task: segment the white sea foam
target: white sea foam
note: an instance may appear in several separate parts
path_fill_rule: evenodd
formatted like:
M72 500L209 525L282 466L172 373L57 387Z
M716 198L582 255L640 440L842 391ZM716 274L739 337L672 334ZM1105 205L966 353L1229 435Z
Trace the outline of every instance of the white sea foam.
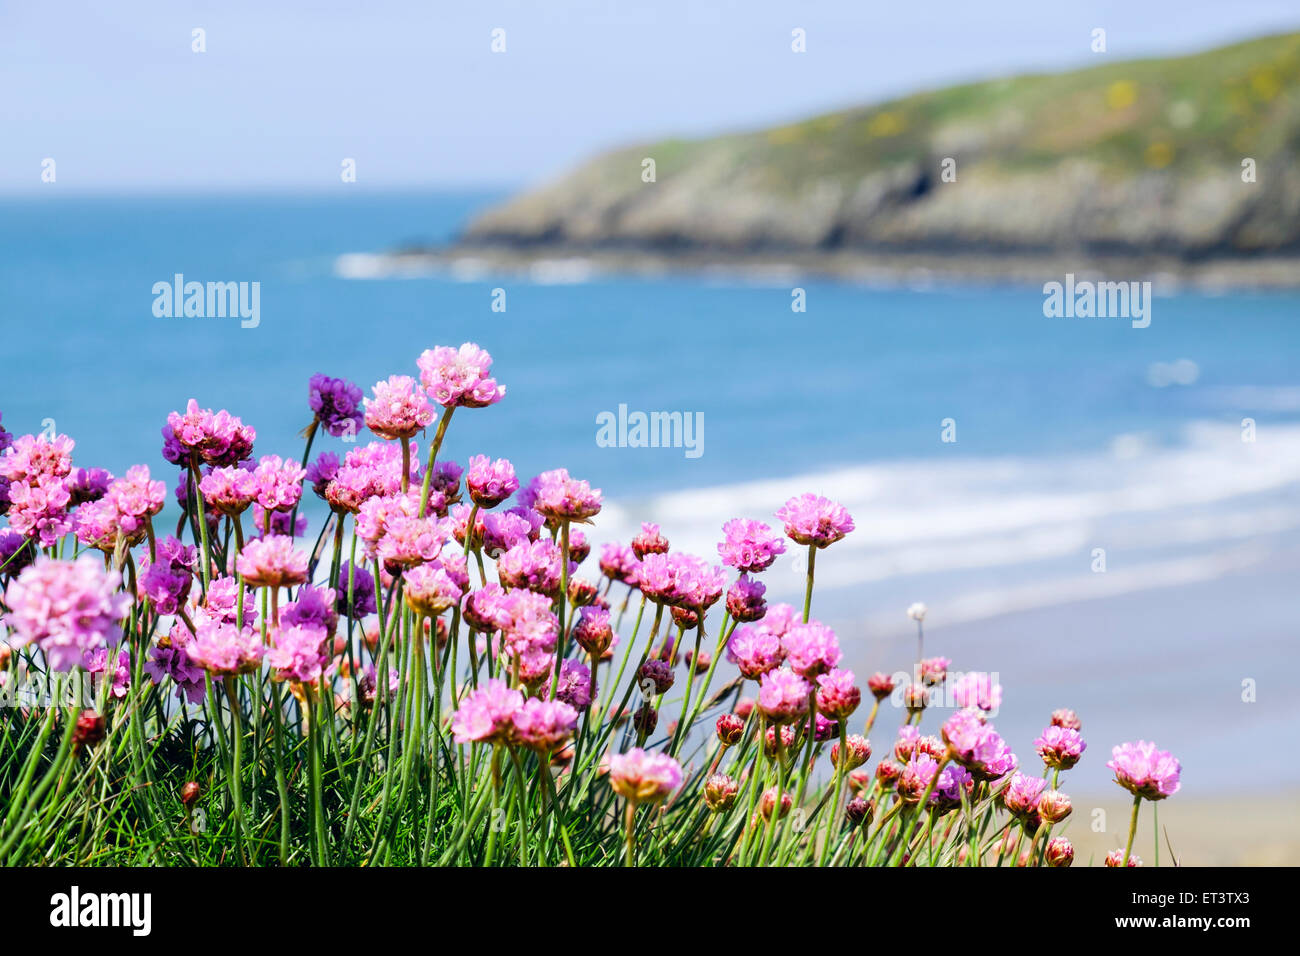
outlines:
M1175 447L1119 442L1109 452L1065 457L953 458L889 462L667 494L639 501L610 502L598 520L593 539L629 541L641 519L660 523L673 546L714 559L723 521L738 515L774 522L773 511L791 495L810 490L842 502L855 517L856 530L817 560L817 585L824 590L897 583L899 602L920 595L933 604L935 588L959 604L950 611L965 616L1108 594L1224 575L1282 545L1293 546L1300 523L1300 426L1261 428L1256 443L1243 442L1236 427L1197 422ZM802 555L791 551L763 577L774 600L795 597L802 582ZM1105 549L1108 573L1093 571L1096 548Z

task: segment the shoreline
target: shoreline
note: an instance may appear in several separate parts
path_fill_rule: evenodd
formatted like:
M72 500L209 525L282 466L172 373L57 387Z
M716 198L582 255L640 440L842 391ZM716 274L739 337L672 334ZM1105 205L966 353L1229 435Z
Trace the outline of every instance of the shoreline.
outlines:
M940 284L1037 287L1071 273L1081 279L1149 280L1159 295L1188 289L1208 293L1236 291L1292 291L1300 288L1300 256L1207 259L1202 262L1159 256L1100 256L1060 252L991 254L967 251L939 252L780 250L741 252L704 248L668 250L645 247L580 247L564 245L453 244L369 253L348 253L335 258L334 275L350 279L445 277L469 282L497 275L525 278L543 284L575 284L606 276L653 278L686 276L772 286L807 278L877 286L919 288Z

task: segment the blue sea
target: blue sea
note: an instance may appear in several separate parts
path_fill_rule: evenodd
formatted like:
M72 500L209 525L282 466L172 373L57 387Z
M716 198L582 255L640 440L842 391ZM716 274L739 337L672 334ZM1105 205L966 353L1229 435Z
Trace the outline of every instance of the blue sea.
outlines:
M344 197L42 198L0 201L0 415L15 435L52 426L76 439L75 462L120 471L139 461L174 481L159 452L165 415L194 397L205 407L225 407L258 429L257 452L299 456L309 377L319 371L368 385L393 373L416 374L415 358L424 348L473 340L489 350L508 396L497 407L456 413L445 455L509 456L524 476L560 465L602 489L610 503L590 534L597 541L625 539L641 519L659 520L674 543L711 556L723 519L739 514L766 519L791 494L810 489L845 501L859 529L817 562L823 613L843 627L860 671L906 666L911 631L901 611L915 599L930 604L934 647L972 668L998 669L969 648L944 648L943 629L1076 602L1202 587L1294 559L1300 521L1300 295L1157 290L1150 327L1135 330L1126 319L1044 318L1041 288L911 281L888 287L829 281L698 277L627 278L562 267L520 276L465 271L368 278L347 264L362 254L445 240L498 194L356 194ZM188 281L260 282L260 325L242 329L238 318L155 318L153 286L179 273ZM620 408L703 415L701 455L679 448L600 447L596 417ZM1142 638L1103 618L1096 626L1096 652L1122 671ZM793 556L769 572L772 597L797 598L802 568ZM1168 654L1185 650L1176 637L1143 630ZM1223 619L1248 632L1249 612L1224 607ZM791 311L793 284L806 290L806 312ZM1228 669L1229 698L1248 671ZM347 447L328 438L317 449Z

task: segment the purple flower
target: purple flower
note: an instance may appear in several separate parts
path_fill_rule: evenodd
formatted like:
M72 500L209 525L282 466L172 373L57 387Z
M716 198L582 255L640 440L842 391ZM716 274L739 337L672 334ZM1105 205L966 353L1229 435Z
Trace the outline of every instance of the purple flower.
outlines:
M342 378L334 378L318 373L311 377L309 384L309 404L315 416L329 434L335 437L356 435L363 422L364 414L361 408L362 392L360 387Z
M421 381L431 399L446 408L461 407L482 407L498 402L504 396L506 389L489 376L492 360L489 353L472 343L465 343L458 349L442 346L424 351L417 360Z
M74 506L99 500L104 497L113 478L112 474L103 468L73 468L65 480Z
M726 602L726 609L737 622L752 622L761 620L766 614L767 609L764 597L766 589L763 584L742 574L733 584L727 593Z
M317 628L327 636L334 634L339 616L336 592L333 588L305 585L298 590L295 600L285 605L281 611L280 622L283 626L300 626ZM345 578L340 580L345 586Z
M433 421L434 411L422 391L417 388L415 380L408 376L394 375L373 385L373 397L365 401L365 421L370 430L381 437L390 440L409 438L425 428Z
M842 538L854 529L853 519L842 506L826 498L809 493L789 499L776 514L777 519L783 522L786 535L797 543L824 548Z
M189 659L186 649L190 637L183 624L178 622L170 636L162 639L150 652L150 659L144 663L144 668L155 684L161 684L165 678L171 678L176 685L175 696L195 704L203 699L205 692L204 670Z
M770 722L779 724L792 723L808 712L809 698L812 688L808 682L794 672L782 668L764 673L760 679L760 689L757 705Z
M556 687L555 698L560 701L579 711L588 707L592 700L592 693L595 688L589 668L577 660L565 659L560 666L559 682ZM551 675L548 674L540 695L546 698L550 696Z
M510 741L514 730L514 715L524 707L524 696L517 690L510 689L506 683L500 679L490 678L480 684L479 688L470 692L462 699L460 707L453 715L452 728L455 742L460 744L479 742L506 743Z
M28 540L25 536L10 528L0 528L0 575L7 575L14 576L31 563L34 557L33 549L27 544Z
M1139 740L1135 743L1125 743L1112 748L1113 759L1105 765L1115 773L1115 781L1133 794L1153 801L1163 799L1177 792L1180 786L1181 764L1170 752L1159 750L1154 743Z
M160 614L174 615L188 596L193 578L193 570L197 563L197 550L192 546L186 546L173 536L169 536L157 544L157 559L151 562L148 558L142 559L137 586L139 596L151 603Z
M321 453L316 460L308 464L305 471L305 480L312 484L313 492L319 497L328 501L327 492L329 483L337 477L340 465L338 454L327 451Z
M118 590L120 582L103 569L102 562L92 556L84 555L73 561L59 561L43 557L12 580L5 593L5 602L10 609L4 620L14 630L7 642L13 647L22 647L34 642L44 653L50 669L66 672L78 664L85 653L100 647L117 645L121 635L120 624L131 603L130 597Z
M518 544L537 540L538 533L544 522L543 516L531 509L518 507L497 513L490 513L482 516L483 539L482 546L488 556L496 558Z
M755 573L763 571L772 565L778 556L785 551L784 541L773 533L769 526L756 520L736 518L723 524L724 540L716 546L723 563L742 572Z
M341 567L336 608L338 613L358 620L369 614L376 613L377 609L374 580L370 572L360 565L344 562ZM351 573L352 591L352 607L348 608L348 591L349 573Z

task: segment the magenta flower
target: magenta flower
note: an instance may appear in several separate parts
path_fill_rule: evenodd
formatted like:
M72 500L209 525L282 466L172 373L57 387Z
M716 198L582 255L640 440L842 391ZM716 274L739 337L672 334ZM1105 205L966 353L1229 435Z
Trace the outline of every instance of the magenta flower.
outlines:
M773 533L769 526L755 519L731 519L723 525L724 539L717 547L723 563L742 572L753 573L761 572L771 566L779 555L785 552L784 540Z
M393 440L412 437L432 423L435 412L422 391L417 388L415 380L408 376L394 375L373 385L373 397L365 401L365 421L370 430L382 438Z
M543 473L536 478L535 497L532 507L547 518L585 522L600 511L602 502L600 489L592 489L587 481L572 479L566 469L561 468Z
M520 589L509 592L502 601L502 608L506 617L503 629L507 644L513 648L528 648L549 653L555 649L558 637L559 625L558 619L551 610L551 600L543 595Z
M341 567L336 608L339 614L358 620L377 611L375 587L373 577L367 569L358 564L354 565L345 561ZM348 608L348 589L350 568L351 569L352 605Z
M952 716L943 724L941 732L953 759L974 773L978 779L987 780L1001 777L1015 768L1017 761L1006 743L983 718L979 711L974 709L963 709Z
M71 498L62 477L43 477L33 482L15 481L10 484L7 492L9 500L8 515L11 527L16 531L36 541L43 547L52 547L63 536L73 530L73 520L68 512Z
M130 467L125 476L114 480L109 486L105 498L116 510L119 531L134 540L144 535L146 523L151 516L161 511L166 498L166 484L162 481L151 481L148 467L144 465Z
M632 539L631 546L632 553L638 560L642 559L648 554L667 554L670 549L669 542L661 533L659 524L643 522L641 526L641 531Z
M842 506L828 499L809 493L789 499L776 513L776 518L784 523L785 534L797 543L824 548L839 540L855 529L852 518Z
M422 563L437 560L449 540L449 529L443 520L430 516L422 518L404 514L390 516L385 524L383 536L379 541L375 552L381 563L390 573Z
M215 677L233 676L254 671L259 667L264 651L259 633L246 623L242 630L235 625L216 620L211 620L198 624L196 635L184 648L192 662Z
M146 557L142 558L137 583L138 597L150 602L160 614L175 614L184 603L189 593L197 560L197 551L195 547L185 545L173 536L169 536L157 544L157 560L152 562Z
M464 587L439 563L427 563L410 568L403 573L404 594L412 611L423 616L436 617L446 610L458 604L464 595Z
M461 744L479 742L510 743L514 730L514 717L524 706L524 696L517 690L511 690L503 680L491 678L482 682L478 689L471 691L462 699L460 707L454 714L451 726L455 742Z
M313 683L319 679L329 660L325 629L309 624L291 624L276 629L272 638L273 646L266 653L266 661L274 670L276 680L304 683Z
M431 399L446 408L461 407L483 407L499 402L507 390L489 376L493 360L489 353L473 343L463 343L459 349L443 346L423 351L417 360L421 382Z
M811 685L795 672L777 668L762 675L757 705L766 718L773 723L781 724L794 722L808 712L810 695L812 691Z
M817 677L817 707L819 712L836 719L845 719L857 709L861 701L861 692L855 684L855 676L851 670L832 670Z
M1078 731L1050 724L1034 742L1035 748L1046 765L1055 769L1068 770L1077 764L1087 745Z
M792 627L802 622L802 616L794 607L786 603L771 604L766 614L760 623L762 628L778 637L783 637Z
M690 554L679 554L670 556L677 564L675 587L669 602L679 608L695 611L712 606L720 600L726 588L726 573L720 566L710 565L702 559Z
M206 505L212 512L231 516L241 514L258 498L259 484L255 472L237 465L217 468L202 477L199 487Z
M836 636L832 629L815 620L805 624L797 624L790 628L782 639L786 662L796 673L810 680L836 666L841 658L841 654Z
M65 479L71 472L71 455L76 443L66 435L60 434L50 440L45 434L37 435L28 434L22 436L8 445L0 456L0 476L12 482L33 484L43 479Z
M104 497L114 476L103 468L73 468L64 480L74 506L99 500Z
M101 647L85 653L81 665L88 673L97 677L93 682L97 689L106 676L110 681L109 694L116 699L123 699L129 690L131 674L129 653L124 650L111 655L107 648ZM111 666L111 675L106 673Z
M469 467L465 480L471 499L482 508L488 509L492 508L509 498L520 486L513 465L506 459L489 460L485 455L476 455L469 458Z
M1112 748L1113 759L1105 765L1115 773L1115 782L1135 795L1153 801L1163 799L1177 792L1180 787L1181 764L1170 752L1159 750L1154 743L1139 740L1135 743L1125 743Z
M121 581L104 570L101 561L92 556L84 555L73 561L60 561L42 557L11 581L5 593L5 602L10 609L4 620L14 630L7 643L16 649L34 642L44 654L51 670L66 671L79 664L84 654L100 647L117 645L121 635L120 624L131 603L130 597L117 589Z
M238 603L240 591L238 580L232 576L224 576L213 579L208 588L203 607L206 614L225 623L238 623ZM243 590L243 620L245 624L252 622L256 615L256 603L252 590L246 586Z
M920 664L920 672L923 683L929 686L941 684L946 677L948 668L951 662L949 658L943 657L935 657L922 660Z
M518 544L537 540L540 529L544 524L544 519L539 513L528 508L516 507L497 513L490 513L482 516L482 546L487 555L495 559L508 550Z
M513 715L514 737L524 747L546 754L559 748L572 735L577 723L578 711L562 700L548 700L533 698L526 701Z
M305 583L307 579L308 554L295 550L293 538L282 535L272 535L248 541L238 555L235 566L249 586L286 587Z
M744 677L758 681L762 676L778 667L784 659L784 651L779 638L763 629L749 625L741 625L734 630L728 641L727 650L729 659L736 664Z
M476 630L489 633L505 628L511 623L512 618L507 608L507 593L499 585L490 583L479 589L468 593L463 600L462 613L467 623Z
M995 712L1000 708L1002 701L1002 688L989 674L981 672L968 672L963 674L950 684L953 700L959 708L975 708L990 713Z
M334 378L318 373L312 376L309 382L309 404L315 417L329 434L336 437L345 436L356 436L363 422L364 414L362 410L362 391L360 387L342 378Z
M677 761L663 754L652 754L637 747L627 752L611 756L609 763L609 774L611 786L616 793L632 803L655 802L662 800L681 785L683 777L681 768Z
M897 779L896 787L898 795L905 803L918 804L939 770L939 762L927 753L917 753L909 759Z

